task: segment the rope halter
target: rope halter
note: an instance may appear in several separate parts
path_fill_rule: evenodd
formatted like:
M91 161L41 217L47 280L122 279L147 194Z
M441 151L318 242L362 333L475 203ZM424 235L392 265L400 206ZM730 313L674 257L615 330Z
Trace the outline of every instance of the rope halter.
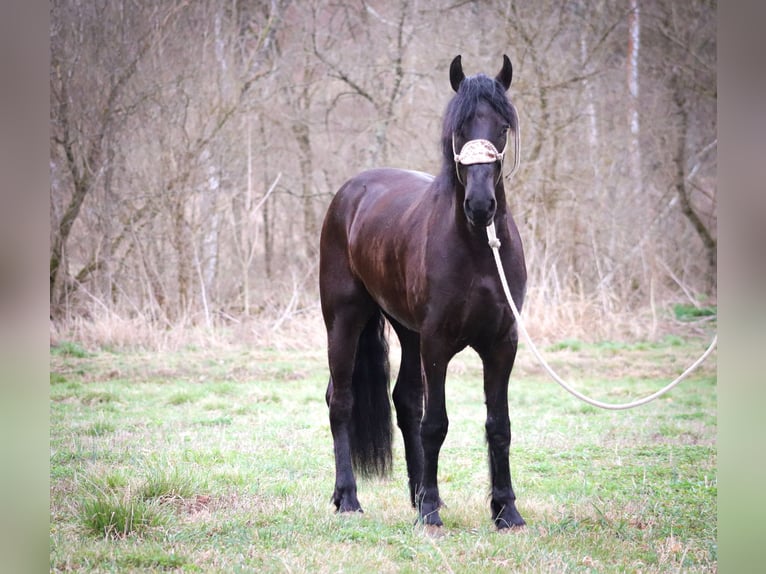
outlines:
M508 139L506 138L505 145L502 151L498 151L494 144L488 140L484 139L476 139L466 142L462 147L459 154L457 152L455 135L453 131L452 138L452 145L457 177L461 185L465 185L460 176L459 165L461 164L466 166L478 164L500 163L498 174L495 181L496 185L502 175L502 167L503 161L508 145ZM519 160L519 133L517 128L514 132L515 153L513 169L509 177L513 175L518 168Z

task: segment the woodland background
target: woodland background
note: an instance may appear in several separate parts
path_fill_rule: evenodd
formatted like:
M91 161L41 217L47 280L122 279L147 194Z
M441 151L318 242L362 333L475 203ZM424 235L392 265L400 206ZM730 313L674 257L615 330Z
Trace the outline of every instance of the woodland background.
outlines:
M50 24L50 302L52 330L118 344L145 344L143 334L200 328L258 340L289 325L320 325L317 281L318 233L329 199L346 179L366 167L387 165L437 172L441 115L452 93L448 79L449 61L462 53L465 72L496 74L506 52L515 66L510 95L521 115L522 167L505 188L524 242L529 272L527 315L531 333L550 338L655 337L675 328L672 305L714 306L716 301L717 199L716 2L706 0L504 1L416 0L356 1L122 0L52 0Z

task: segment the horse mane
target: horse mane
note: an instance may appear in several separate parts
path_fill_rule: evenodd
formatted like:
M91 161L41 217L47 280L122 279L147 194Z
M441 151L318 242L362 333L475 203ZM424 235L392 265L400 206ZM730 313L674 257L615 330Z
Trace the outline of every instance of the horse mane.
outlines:
M442 175L447 176L452 183L457 183L452 142L452 133L459 133L461 126L472 119L476 112L479 102L483 101L487 103L507 121L511 129L516 132L518 121L515 109L507 97L505 88L497 80L480 73L466 78L461 83L457 92L448 104L444 117L441 141L443 158L442 167Z

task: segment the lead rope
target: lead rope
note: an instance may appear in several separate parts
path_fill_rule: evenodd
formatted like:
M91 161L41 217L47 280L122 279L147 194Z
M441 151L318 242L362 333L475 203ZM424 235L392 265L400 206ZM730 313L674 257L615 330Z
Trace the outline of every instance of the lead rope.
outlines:
M503 289L519 328L535 356L552 378L567 391L579 399L593 406L610 410L622 410L634 408L648 403L668 392L685 378L703 362L707 359L717 344L717 333L714 337L706 351L690 366L674 380L662 389L644 398L627 403L621 404L607 403L590 398L577 391L554 371L542 356L529 335L526 329L511 295L507 282L499 253L500 242L496 235L493 221L487 228L488 243L492 250Z

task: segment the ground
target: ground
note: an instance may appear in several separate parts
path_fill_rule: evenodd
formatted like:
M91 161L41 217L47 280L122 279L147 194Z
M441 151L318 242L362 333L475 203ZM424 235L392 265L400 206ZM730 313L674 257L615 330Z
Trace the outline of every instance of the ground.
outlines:
M51 350L50 425L50 571L142 571L417 572L437 569L448 572L625 572L715 572L717 568L716 355L666 397L633 411L607 412L580 403L545 376L523 344L511 382L510 403L512 427L511 468L520 511L529 525L522 532L497 533L490 522L480 363L470 351L453 360L446 385L450 429L440 457L439 475L445 526L442 537L431 537L413 524L416 515L409 502L400 436L395 445L395 466L391 478L359 481L359 496L366 513L356 516L335 516L330 499L334 476L331 439L324 398L327 375L324 348L187 347L171 352L90 350L74 342L61 341ZM549 361L584 392L610 402L627 401L651 393L676 376L704 350L706 341L673 336L656 343L585 343L569 340L542 349Z

